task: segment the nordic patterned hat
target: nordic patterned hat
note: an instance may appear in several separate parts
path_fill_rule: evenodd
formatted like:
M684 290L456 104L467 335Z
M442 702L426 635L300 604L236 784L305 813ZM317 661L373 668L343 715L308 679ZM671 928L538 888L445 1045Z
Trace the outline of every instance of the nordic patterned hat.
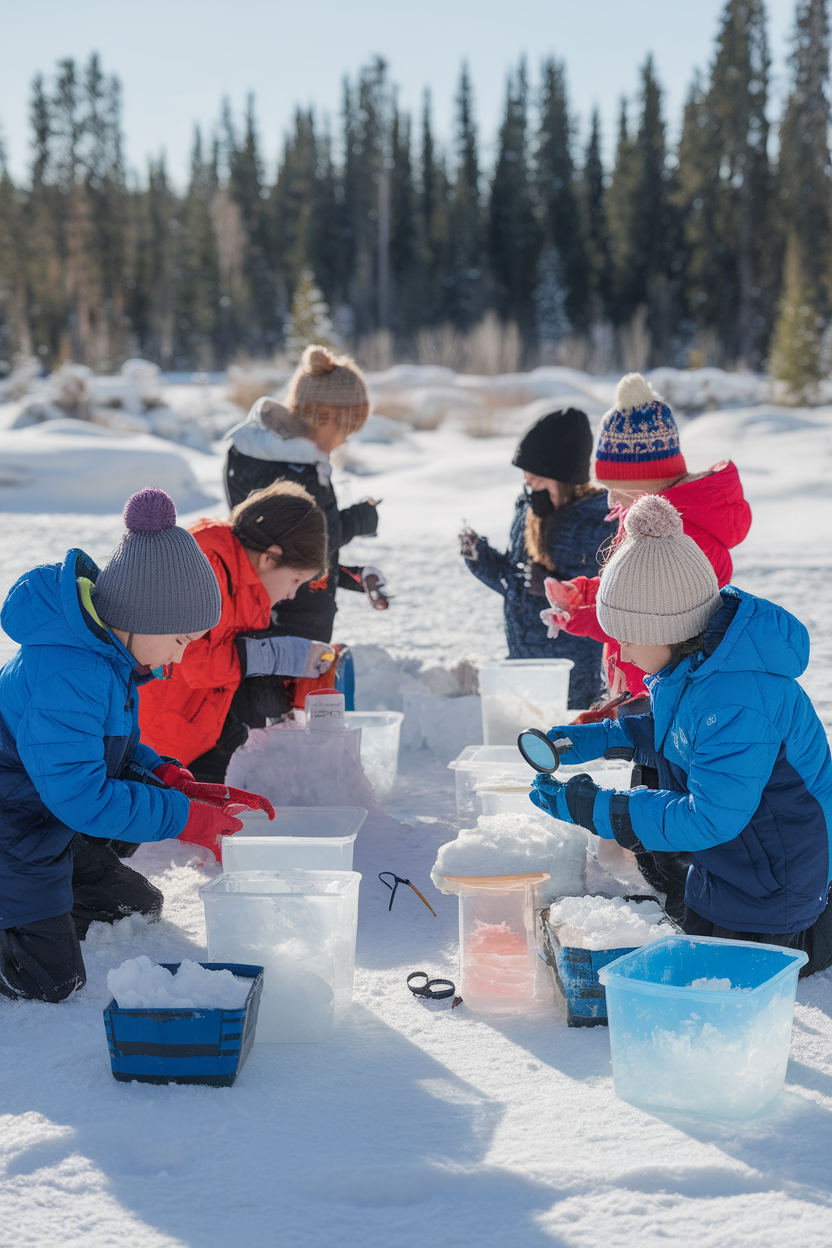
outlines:
M614 406L602 417L595 460L595 475L598 482L637 480L671 479L686 474L687 468L679 443L679 432L671 410L660 398L640 373L629 373L618 382Z

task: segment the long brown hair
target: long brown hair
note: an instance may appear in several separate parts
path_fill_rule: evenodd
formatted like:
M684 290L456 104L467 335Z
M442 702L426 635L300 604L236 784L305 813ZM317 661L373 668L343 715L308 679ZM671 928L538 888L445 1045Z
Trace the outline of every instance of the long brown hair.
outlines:
M234 534L245 548L257 552L264 552L274 545L282 547L282 554L275 557L275 565L322 572L327 568L328 550L326 521L323 513L311 495L296 482L278 481L263 489L254 491L231 511L229 519Z
M526 550L531 560L543 566L551 572L557 571L548 549L552 539L554 527L557 523L559 513L566 507L582 499L600 495L603 491L590 482L576 484L557 482L559 499L558 507L552 505L552 509L544 516L537 516L529 505L525 522L524 538Z

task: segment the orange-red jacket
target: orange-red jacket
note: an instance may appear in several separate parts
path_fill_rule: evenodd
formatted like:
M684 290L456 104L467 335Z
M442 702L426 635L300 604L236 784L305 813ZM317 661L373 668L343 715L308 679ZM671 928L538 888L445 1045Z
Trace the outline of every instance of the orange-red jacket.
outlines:
M730 581L734 565L728 550L744 540L751 525L751 510L744 496L737 468L731 461L721 461L708 471L661 491L661 495L673 504L681 515L684 530L704 552L715 571L720 589ZM642 672L632 664L621 662L619 642L607 635L598 623L595 603L600 579L580 577L569 583L580 591L581 602L564 628L572 635L587 636L605 643L604 659L611 695L615 696L628 689L634 697L648 696ZM622 518L616 541L622 541L624 534Z
M180 664L174 665L170 681L151 681L140 688L139 718L142 740L161 754L176 757L187 766L216 744L234 695L241 681L241 666L234 639L241 633L266 628L270 618L270 605L267 594L242 545L233 534L227 521L204 519L189 528L216 573L222 596L222 613L219 623L202 638L187 645Z

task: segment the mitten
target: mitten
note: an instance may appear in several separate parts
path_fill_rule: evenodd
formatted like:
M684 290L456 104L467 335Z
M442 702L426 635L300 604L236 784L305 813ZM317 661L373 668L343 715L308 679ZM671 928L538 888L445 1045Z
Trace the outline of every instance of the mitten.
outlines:
M180 840L199 845L209 850L217 860L221 860L221 839L225 836L234 834L243 828L243 823L224 810L200 801L192 801L186 826L179 835Z

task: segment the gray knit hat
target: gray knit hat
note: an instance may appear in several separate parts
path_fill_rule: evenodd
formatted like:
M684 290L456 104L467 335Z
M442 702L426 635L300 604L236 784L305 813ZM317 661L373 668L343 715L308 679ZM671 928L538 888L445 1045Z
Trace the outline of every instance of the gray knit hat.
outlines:
M215 573L192 535L177 525L175 505L167 492L157 488L145 488L128 499L123 515L127 531L96 579L93 602L98 616L112 628L131 633L156 635L204 632L216 626L221 616L221 594Z
M598 622L606 633L618 640L643 645L673 645L699 635L721 602L717 578L706 556L684 531L680 513L663 496L647 494L639 498L628 511L624 520L626 537L602 571L596 603Z

